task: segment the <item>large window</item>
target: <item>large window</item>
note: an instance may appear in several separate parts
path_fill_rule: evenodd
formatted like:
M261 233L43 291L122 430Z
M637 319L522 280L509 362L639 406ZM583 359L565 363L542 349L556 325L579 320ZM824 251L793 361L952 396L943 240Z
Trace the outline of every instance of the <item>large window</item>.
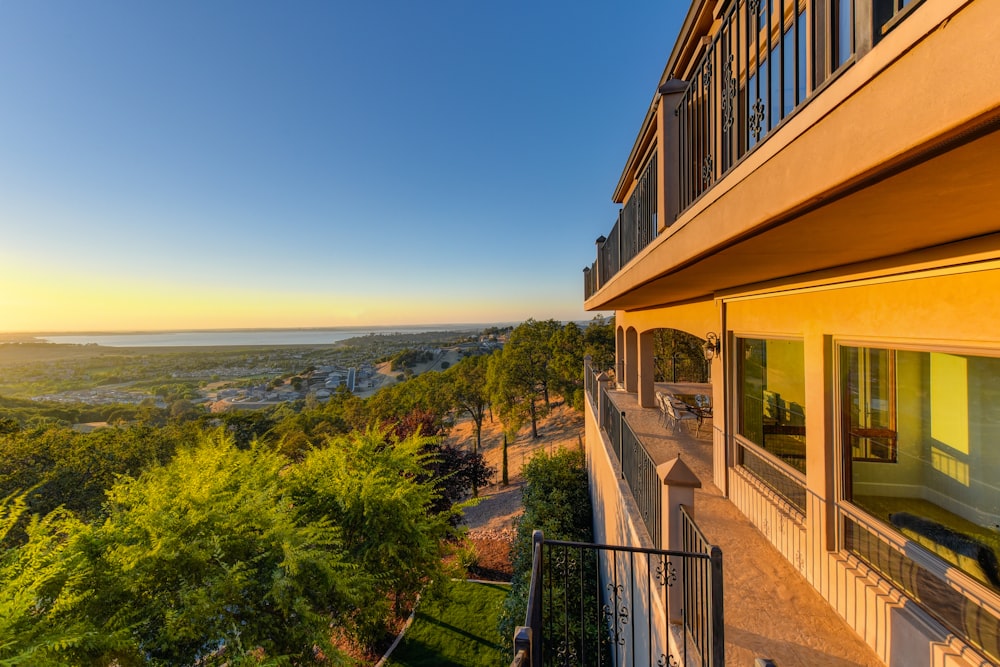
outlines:
M942 352L843 346L839 350L840 417L845 499L875 520L870 527L881 526L886 537L881 540L858 519L845 518L844 535L845 547L879 570L949 626L995 657L1000 649L996 644L997 617L986 613L967 614L981 605L931 574L937 561L940 572L952 565L981 584L1000 593L1000 373L1000 358Z
M804 348L802 341L740 338L738 342L739 434L800 472L806 472Z

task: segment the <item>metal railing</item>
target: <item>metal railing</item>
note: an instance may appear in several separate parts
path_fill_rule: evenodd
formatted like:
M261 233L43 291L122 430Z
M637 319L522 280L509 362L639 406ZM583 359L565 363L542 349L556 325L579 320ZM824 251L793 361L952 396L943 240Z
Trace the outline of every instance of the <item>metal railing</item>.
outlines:
M654 546L658 548L663 547L662 524L662 504L663 483L657 474L654 460L629 424L625 415L614 403L605 387L601 387L589 367L585 365L585 377L594 377L593 384L587 383L588 396L597 397L598 421L601 428L607 435L617 455L623 477L626 481Z
M734 0L724 12L704 54L691 73L676 110L679 147L677 178L663 194L671 203L676 196L678 214L685 211L763 142L781 123L818 94L836 75L856 62L917 7L923 0ZM655 152L607 239L598 239L597 261L585 286L585 300L593 296L656 237L656 192L649 196L642 187L647 175L656 183L657 157ZM647 226L639 229L625 213L632 208L648 211L653 210L641 218ZM668 227L674 220L664 220Z
M617 407L612 400L606 388L601 389L600 404L600 410L599 421L601 428L608 436L617 456L621 461L621 438L623 413Z
M711 650L715 643L722 647L722 624L704 623L710 634L696 634L688 620L693 610L714 609L714 600L722 597L721 558L705 552L672 551L550 540L544 540L540 530L533 535L534 563L525 626L516 629L514 665L537 667L552 665L616 666L685 665L697 654L705 667L721 667L724 663L724 652ZM670 647L670 612L673 596L683 595L681 631L674 655ZM704 572L707 579L687 580Z
M596 406L596 401L598 396L599 386L597 379L600 373L595 373L592 367L589 354L584 360L584 383L585 393L592 405Z
M797 477L790 467L786 470L784 466L773 460L756 448L747 445L733 438L735 449L735 460L737 465L745 469L803 516L806 511L806 489L805 482Z
M623 476L627 482L640 514L649 533L653 545L658 548L663 547L662 530L662 513L663 483L656 471L656 465L648 452L628 423L624 412L621 412L621 425L620 462Z
M815 55L821 47L818 42L807 48L806 0L790 3L774 0L737 0L723 15L721 24L704 56L692 74L678 109L680 132L680 209L684 210L709 189L745 155L764 140L768 133L805 101L811 93L809 71L816 66ZM829 31L836 26L827 26L827 40L834 35Z
M658 209L657 182L658 158L654 151L640 173L637 185L619 213L618 218L607 237L598 238L597 260L585 274L585 298L589 298L595 293L656 238Z
M685 506L681 506L681 518L682 530L681 545L684 552L704 553L709 556L707 561L701 560L690 563L684 573L683 581L685 618L685 627L703 658L703 665L724 664L724 610L722 580L722 553L719 547L711 544L697 525Z
M947 579L924 564L935 558L928 553L924 559L919 558L920 547L905 543L905 539L890 539L885 528L839 508L838 513L844 548L870 566L916 601L929 613L951 631L989 656L991 664L1000 664L1000 613L995 607L985 604L981 595L962 585L960 576Z

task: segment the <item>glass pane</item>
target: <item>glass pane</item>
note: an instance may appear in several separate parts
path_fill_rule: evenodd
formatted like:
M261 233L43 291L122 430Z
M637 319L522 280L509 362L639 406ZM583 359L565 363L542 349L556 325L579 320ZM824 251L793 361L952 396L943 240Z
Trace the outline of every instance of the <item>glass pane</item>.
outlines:
M844 432L853 460L889 462L896 462L895 404L893 389L895 355L888 350L867 348L843 348L841 358L843 396L846 415Z
M801 472L806 471L805 448L805 392L804 349L801 341L748 339L739 339L740 434L752 442Z
M847 347L841 349L841 387L845 458L849 472L846 481L847 499L917 544L996 590L1000 589L1000 433L1000 358L928 352Z
M847 61L853 53L853 0L835 0L836 5L837 49L833 64L835 69Z

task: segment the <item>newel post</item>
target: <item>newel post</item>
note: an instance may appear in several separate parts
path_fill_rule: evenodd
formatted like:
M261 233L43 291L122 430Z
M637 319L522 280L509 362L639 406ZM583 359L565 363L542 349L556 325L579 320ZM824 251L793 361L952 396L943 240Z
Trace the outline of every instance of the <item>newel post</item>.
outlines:
M601 429L605 429L607 416L604 412L604 402L603 398L604 394L612 383L613 379L605 371L601 371L596 378L597 386L597 390L595 398L597 405L598 422Z
M683 551L683 519L680 506L686 507L689 514L694 513L694 489L701 488L702 483L678 455L675 459L668 461L657 466L657 475L663 482L663 504L661 534L663 538L663 548L672 551ZM668 594L668 611L671 623L679 623L682 619L684 569L682 560L676 564L677 578L673 585L673 589Z

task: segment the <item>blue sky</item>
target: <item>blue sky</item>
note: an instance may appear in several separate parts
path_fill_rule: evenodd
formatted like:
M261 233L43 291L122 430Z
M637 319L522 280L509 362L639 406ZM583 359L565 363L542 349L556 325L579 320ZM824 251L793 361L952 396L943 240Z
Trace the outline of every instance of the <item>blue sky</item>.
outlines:
M24 2L0 3L0 331L149 329L515 321L534 318L583 319L581 269L594 259L594 238L609 231L617 209L609 199L665 63L686 7L678 2L353 2Z

